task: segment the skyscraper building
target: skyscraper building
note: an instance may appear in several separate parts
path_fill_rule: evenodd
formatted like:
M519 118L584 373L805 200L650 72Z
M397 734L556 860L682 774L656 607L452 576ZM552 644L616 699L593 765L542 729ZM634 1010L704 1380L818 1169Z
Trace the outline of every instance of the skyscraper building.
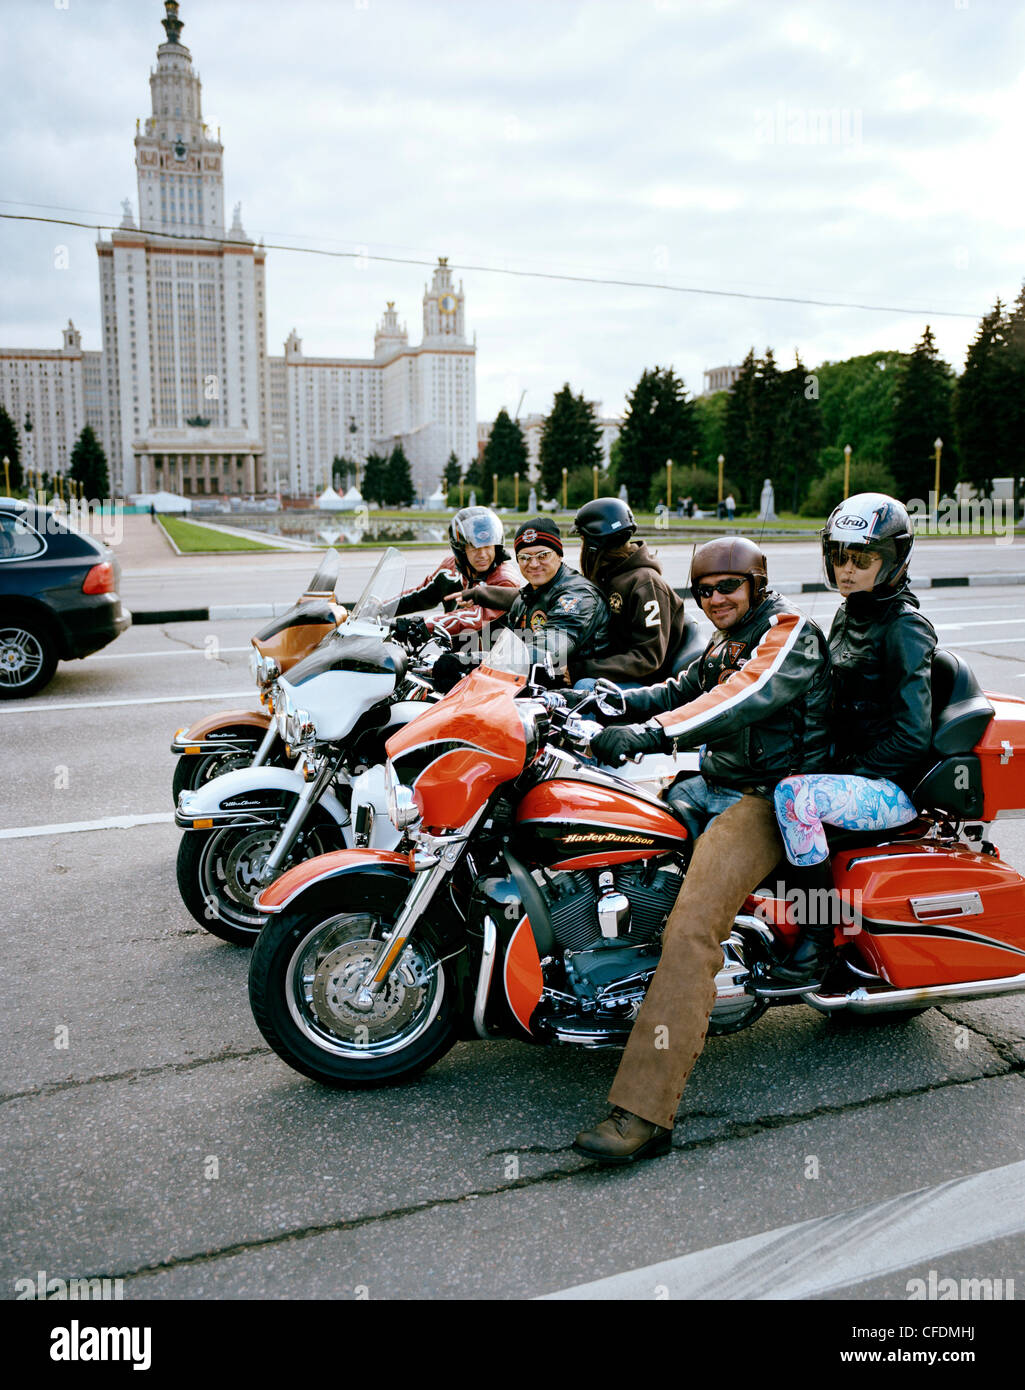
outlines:
M127 199L119 228L97 244L103 353L82 353L77 332L61 352L0 349L0 397L21 429L24 405L47 418L34 421L36 468L52 473L65 469L71 443L88 417L107 450L113 489L122 494L166 489L192 496L280 491L305 496L330 481L333 457L347 457L360 468L370 453L386 453L400 443L411 462L414 485L423 496L434 489L451 452L466 466L475 455L475 345L465 338L465 297L443 258L424 292L422 341L413 347L390 301L375 335L373 358L306 357L294 329L280 358L267 356L266 251L244 232L239 204L225 229L224 148L202 119L201 81L193 66L176 0L165 0L164 35L150 79L151 114L137 123L135 142L138 219ZM54 373L69 386L49 386Z

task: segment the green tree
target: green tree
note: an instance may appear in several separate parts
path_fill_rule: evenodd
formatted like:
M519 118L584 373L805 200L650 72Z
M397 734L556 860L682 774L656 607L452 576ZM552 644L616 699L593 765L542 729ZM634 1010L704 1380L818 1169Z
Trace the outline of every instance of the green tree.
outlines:
M697 457L692 466L712 471L717 476L717 461L720 454L726 455L726 419L730 396L728 391L723 390L699 397L694 402L694 415L697 434Z
M443 475L446 486L449 492L457 491L462 474L461 466L454 450L453 449L445 466Z
M361 491L362 495L367 502L374 502L382 506L387 505L388 487L387 473L388 459L376 453L370 453L367 458L363 472Z
M951 480L957 477L957 461L952 418L953 372L939 356L931 330L928 326L906 362L897 381L894 403L890 466L900 499L926 498L934 484L934 441L939 436L943 441L941 491L944 477Z
M340 455L335 455L332 462L332 486L341 493L347 490L352 484L358 472L358 466L355 461Z
M386 505L400 507L411 505L415 500L416 496L412 481L409 461L401 445L396 445L388 459L385 471Z
M561 498L563 468L572 474L581 469L592 470L594 466L602 467L601 429L595 417L593 405L580 396L574 397L567 382L562 389L555 394L551 413L545 418L539 447L540 479L544 496Z
M86 424L72 449L69 472L69 477L81 484L83 495L88 501L98 501L110 496L110 487L107 460L104 451L91 426Z
M20 489L23 484L23 472L20 460L20 447L17 429L12 419L1 404L0 406L0 467L5 456L8 460L8 467L11 490Z
M834 463L832 467L812 484L807 497L800 509L802 515L817 517L827 517L844 498L844 485L845 464L843 460ZM882 463L852 459L850 469L850 495L862 492L880 492L892 495L896 494L896 484L892 475Z
M983 317L967 354L964 372L957 384L955 396L955 411L957 434L965 480L984 491L990 490L992 477L1001 473L1004 466L1008 428L1007 410L1008 370L1008 325L1004 307L998 298L992 310Z
M757 402L759 363L752 346L743 362L740 373L730 389L725 421L725 460L734 478L740 480L740 499L744 500L749 494L750 480L764 464L758 453L758 421Z
M769 473L773 481L778 505L796 512L817 472L819 455L823 439L822 424L817 384L795 353L795 366L778 376L776 410Z
M639 505L646 498L657 474L664 476L666 461L670 459L682 465L691 463L693 450L698 442L694 403L687 400L685 385L672 368L662 369L657 366L645 371L627 400L627 409L619 435L614 482L617 487L625 484L629 499Z
M1017 480L1025 476L1025 283L1023 285L1008 316L1007 335L1006 397L1004 402L1005 438L1004 466Z
M490 494L493 473L500 478L512 478L517 471L525 480L528 466L528 452L526 442L519 424L509 417L507 410L503 407L497 415L484 450L479 470L480 478L477 487L486 487Z
M855 460L882 462L891 456L894 403L897 384L908 354L889 351L865 354L834 363L827 362L815 368L812 376L818 390L823 442L816 471L821 474L836 461L834 455L824 453L826 449L842 452L844 445L851 444Z

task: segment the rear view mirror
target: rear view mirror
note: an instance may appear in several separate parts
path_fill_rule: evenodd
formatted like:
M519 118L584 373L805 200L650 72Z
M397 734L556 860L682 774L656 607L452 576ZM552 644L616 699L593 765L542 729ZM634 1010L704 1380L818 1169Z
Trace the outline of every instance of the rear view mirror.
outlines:
M609 680L602 678L597 681L594 688L594 695L598 709L604 716L617 716L623 714L626 708L626 701L624 691Z

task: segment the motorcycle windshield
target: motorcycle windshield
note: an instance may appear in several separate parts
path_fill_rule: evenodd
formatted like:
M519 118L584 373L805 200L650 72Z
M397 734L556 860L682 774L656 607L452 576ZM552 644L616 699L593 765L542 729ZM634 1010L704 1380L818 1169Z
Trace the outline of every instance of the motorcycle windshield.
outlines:
M481 664L482 668L519 677L527 677L536 658L518 635L512 629L502 628L498 632L489 650L484 652Z
M390 547L383 554L358 601L351 611L350 619L356 621L382 622L394 616L405 582L405 562L401 553Z
M338 551L332 548L327 551L321 559L312 579L306 589L304 593L322 595L334 595L340 566L340 560Z

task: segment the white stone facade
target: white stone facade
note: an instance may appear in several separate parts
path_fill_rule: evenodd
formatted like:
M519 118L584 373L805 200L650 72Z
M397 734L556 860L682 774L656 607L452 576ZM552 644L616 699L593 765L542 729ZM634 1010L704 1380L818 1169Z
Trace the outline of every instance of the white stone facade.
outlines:
M71 446L86 419L94 425L107 453L113 489L120 495L166 487L193 493L275 492L307 497L329 483L334 456L348 457L361 466L369 454L404 446L419 495L433 492L452 451L466 468L475 456L475 344L465 341L465 294L441 259L424 294L422 342L413 347L390 301L375 335L373 359L306 357L294 330L279 357L267 356L265 250L245 235L238 206L225 233L222 143L203 124L200 80L182 36L177 3L165 0L165 32L150 79L151 115L136 124L135 148L139 219L127 199L119 230L97 243L103 352L82 353L80 341L62 351L0 350L0 397L21 429L28 408L37 438L29 441L48 472L65 471Z

